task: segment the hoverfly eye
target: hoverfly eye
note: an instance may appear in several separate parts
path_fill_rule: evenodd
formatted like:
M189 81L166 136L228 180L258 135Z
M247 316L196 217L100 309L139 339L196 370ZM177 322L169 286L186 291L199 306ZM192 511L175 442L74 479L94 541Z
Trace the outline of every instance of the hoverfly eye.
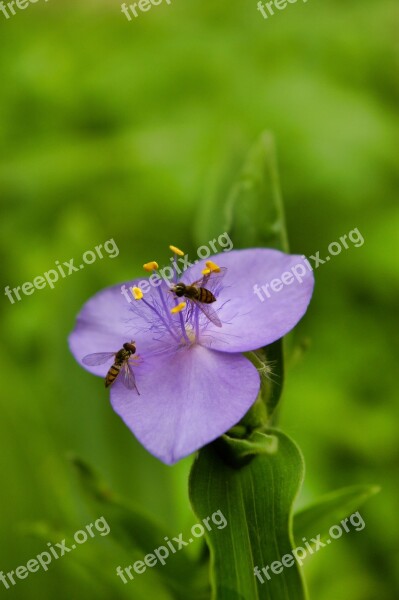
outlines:
M134 344L135 343L124 343L123 346L124 349L129 352L133 354L136 352L136 348Z

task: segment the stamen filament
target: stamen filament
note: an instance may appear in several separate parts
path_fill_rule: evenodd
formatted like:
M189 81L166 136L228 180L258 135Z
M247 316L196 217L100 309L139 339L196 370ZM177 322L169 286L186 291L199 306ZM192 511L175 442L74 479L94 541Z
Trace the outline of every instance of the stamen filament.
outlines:
M196 342L198 341L199 337L199 315L200 311L198 307L199 306L195 306L194 320L194 324L195 338Z
M166 300L164 296L160 287L158 287L158 293L159 293L163 309L167 318L173 327L174 324L169 312L166 302ZM176 335L176 339L178 339L177 337Z
M174 314L178 313L179 315L180 324L183 336L184 339L186 343L190 345L191 343L186 331L182 310L185 308L186 304L185 302L181 302L179 303L177 298L175 298L176 305L173 310L172 308L170 312L174 311Z
M184 340L190 345L191 343L186 331L184 320L182 312L181 311L177 314L179 314L180 323L183 335Z
M168 323L166 322L161 313L158 312L156 308L143 298L142 302L153 311L154 311L156 315L159 317L166 328L175 340L179 342L178 337L175 333L170 327Z

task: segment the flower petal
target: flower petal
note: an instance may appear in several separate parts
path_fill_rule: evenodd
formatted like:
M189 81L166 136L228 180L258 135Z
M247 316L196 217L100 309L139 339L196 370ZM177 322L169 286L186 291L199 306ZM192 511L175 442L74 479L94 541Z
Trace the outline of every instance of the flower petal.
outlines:
M132 311L133 301L131 297L131 304L122 293L122 289L128 290L133 286L137 286L141 279L106 288L95 295L86 302L78 315L75 327L69 337L69 343L70 349L78 363L90 372L96 375L104 376L109 368L110 363L98 366L89 366L82 364L82 358L88 354L99 352L116 352L122 347L123 343L134 340L137 346L137 352L140 354L151 349L154 343L152 337L148 332L148 323L145 319L145 310L141 315L140 311ZM152 288L147 295L158 294L156 288Z
M303 257L296 255L291 255L270 249L244 249L214 255L211 259L221 267L228 267L223 282L223 287L212 307L216 310L223 324L222 328L218 328L209 322L201 343L213 349L228 352L245 352L265 346L284 336L296 325L305 313L312 295L314 284L313 272L309 269ZM206 261L200 261L185 272L183 278L184 282L192 282L198 279ZM280 284L274 282L273 287L280 290L275 292L270 286L271 282L276 279L280 280ZM281 282L282 275L287 283Z
M224 433L241 419L256 399L260 384L259 375L255 367L244 356L217 352L195 345L168 356L153 357L148 360L142 370L139 365L135 370L137 383L140 395L126 389L118 379L111 389L111 402L113 407L141 443L151 453L167 464L172 464L212 441Z

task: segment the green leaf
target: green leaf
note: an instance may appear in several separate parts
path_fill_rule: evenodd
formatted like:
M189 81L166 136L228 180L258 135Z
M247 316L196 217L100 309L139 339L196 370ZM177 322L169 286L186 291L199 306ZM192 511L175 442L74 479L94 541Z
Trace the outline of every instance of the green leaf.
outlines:
M260 396L263 402L265 409L265 418L270 421L274 413L281 396L283 387L284 369L283 340L281 339L265 347L253 352L246 353L246 355L257 368L261 378L261 383Z
M66 569L70 571L70 575L78 577L77 582L83 577L89 580L94 594L98 589L98 594L102 596L105 592L115 600L127 600L132 597L132 588L127 585L123 585L120 579L116 574L115 568L118 564L127 565L141 558L119 552L106 538L91 539L69 552L63 561L49 563L49 569ZM50 542L54 545L66 539L66 547L71 548L73 541L71 537L67 532L56 529L50 523L42 522L24 524L22 531L24 534L39 540L43 543L43 551L48 551L46 543ZM134 586L134 596L136 600L147 600L149 594L154 593L159 600L175 600L169 591L162 586L160 581L153 577L149 578L142 577L135 580L129 585Z
M246 160L233 186L225 204L225 211L226 229L234 243L234 248L257 247L264 247L273 248L283 251L288 251L288 243L282 199L279 181L274 138L270 132L264 132L250 150ZM281 396L284 375L283 360L283 340L278 340L272 344L256 352L258 360L269 369L270 373L261 371L262 379L261 394L267 410L267 418L271 417Z
M197 230L198 243L203 244L205 239L211 239L223 232L228 232L236 249L251 247L266 247L288 252L288 244L282 198L279 181L274 139L271 133L266 131L259 138L250 150L247 157L238 173L226 198L224 194L210 193L201 209L200 226ZM260 368L261 380L261 396L266 408L265 417L261 425L271 424L270 420L281 396L284 375L283 360L283 340L278 340L269 346L252 353L249 357ZM218 188L224 191L226 187L225 176Z
M190 498L195 513L200 521L220 510L228 523L223 529L213 528L205 534L211 553L212 569L213 600L305 600L306 594L300 572L296 563L279 574L271 574L270 581L263 576L265 583L261 583L254 575L254 567L261 569L280 559L293 548L293 537L291 529L291 515L293 503L302 482L304 469L302 456L296 445L283 433L270 429L266 434L275 438L274 452L258 454L247 465L235 469L220 453L219 442L214 443L201 450L193 466L190 477Z
M297 512L294 517L294 532L296 540L300 546L303 537L310 539L320 534L322 539L327 536L331 526L339 524L341 520L347 517L357 510L366 500L380 491L380 487L373 485L355 485L335 491L324 496L311 505Z
M275 436L266 434L260 431L252 431L247 437L241 436L234 437L235 431L241 427L239 426L229 431L229 435L225 434L218 441L220 447L219 450L233 466L240 466L245 464L254 456L258 454L272 454L276 452L277 440Z
M288 251L288 243L283 206L279 181L274 140L270 132L264 132L259 139L251 149L240 173L233 186L225 206L226 222L226 228L232 239L235 248L256 247L265 247L274 248L284 251Z
M78 474L81 485L96 516L99 514L104 515L112 531L112 536L124 549L130 553L130 561L126 564L131 564L136 560L142 560L146 554L151 554L157 548L165 545L165 536L171 539L181 533L170 531L168 526L164 526L113 493L90 466L80 458L72 456L71 461ZM159 565L149 570L152 575L160 579L176 600L186 600L187 594L194 600L205 597L202 583L196 584L200 581L199 572L200 567L195 563L186 552L181 551L168 558L164 565ZM145 576L150 575L146 571Z
M113 492L88 463L76 456L69 456L79 478L81 486L91 506L98 510L107 511L113 522L113 535L126 547L135 547L145 552L149 548L154 548L154 544L159 545L166 534L164 528L149 516L131 506Z
M232 174L232 166L236 167L237 160L231 161L227 169L222 169L221 181L215 186L216 191L207 191L204 200L201 204L201 212L197 220L196 237L198 244L203 244L205 239L211 239L223 232L228 232L233 241L235 248L258 247L268 247L288 252L288 244L282 200L279 181L274 138L270 132L264 131L250 150L246 159L230 187L230 191L226 193L228 188L226 172L230 179Z

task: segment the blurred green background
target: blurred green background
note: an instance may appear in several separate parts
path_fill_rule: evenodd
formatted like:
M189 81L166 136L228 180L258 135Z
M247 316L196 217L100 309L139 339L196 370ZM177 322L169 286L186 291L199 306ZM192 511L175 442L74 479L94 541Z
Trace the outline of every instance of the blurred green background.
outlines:
M308 469L300 504L326 492L352 483L380 483L383 491L360 510L367 528L344 537L308 561L305 567L312 599L392 600L398 596L398 405L395 400L397 354L398 242L399 212L395 199L397 151L394 37L397 9L390 0L299 1L264 21L253 2L194 0L165 3L129 23L115 0L36 3L7 20L0 14L1 261L4 286L15 287L72 258L77 262L84 252L113 237L120 250L118 258L102 260L12 305L5 295L2 300L0 461L1 467L0 570L10 571L45 550L45 541L23 535L30 522L46 522L70 535L92 520L67 457L72 451L97 468L117 491L165 523L176 535L194 522L187 498L186 481L192 458L170 469L145 452L111 409L101 382L81 369L69 353L66 340L81 305L100 288L140 275L144 260L167 261L169 242L194 252L193 232L205 198L224 186L221 176L239 166L250 146L264 128L272 131L276 138L291 252L324 255L328 244L357 226L366 241L361 248L351 247L318 269L312 306L295 333L299 348L288 367L280 424L302 447ZM28 600L134 598L139 585L151 591L153 572L124 587L112 572L118 564L128 564L109 537L97 537L50 567L49 573L34 573L8 591L0 584L0 597ZM82 565L87 553L100 572ZM100 576L108 568L109 581Z

